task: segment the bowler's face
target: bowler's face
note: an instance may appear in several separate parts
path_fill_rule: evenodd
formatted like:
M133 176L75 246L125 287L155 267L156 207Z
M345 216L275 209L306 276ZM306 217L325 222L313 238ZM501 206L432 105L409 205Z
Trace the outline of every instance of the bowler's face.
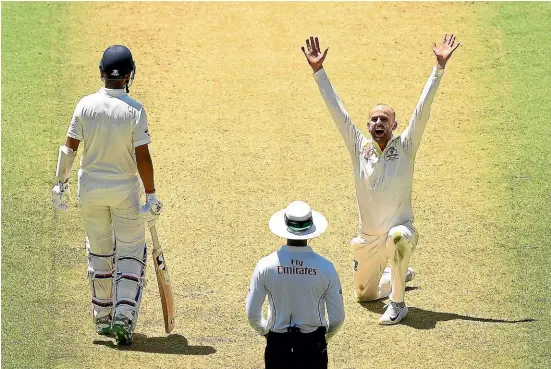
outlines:
M383 105L376 105L370 112L369 120L368 125L368 129L371 135L376 142L380 144L388 142L392 136L392 131L396 128L396 124L395 120L394 113L390 107Z

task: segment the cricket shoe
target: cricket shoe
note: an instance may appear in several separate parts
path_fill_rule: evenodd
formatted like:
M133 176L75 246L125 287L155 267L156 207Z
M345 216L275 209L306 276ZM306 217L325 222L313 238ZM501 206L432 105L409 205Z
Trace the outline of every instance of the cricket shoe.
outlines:
M113 334L112 328L111 327L112 323L112 319L110 315L109 315L95 319L96 329L96 331L99 335L110 336Z
M132 342L132 330L131 332L132 321L126 317L122 315L116 315L113 321L112 330L115 336L117 345L130 345Z
M408 312L408 308L405 304L405 302L399 303L394 302L390 301L386 308L384 313L379 320L379 324L384 325L393 325L398 323L404 318L405 318Z
M415 271L410 267L408 267L408 269L406 273L405 280L406 283L411 281L415 279ZM391 273L391 269L390 267L386 267L383 272L384 273Z

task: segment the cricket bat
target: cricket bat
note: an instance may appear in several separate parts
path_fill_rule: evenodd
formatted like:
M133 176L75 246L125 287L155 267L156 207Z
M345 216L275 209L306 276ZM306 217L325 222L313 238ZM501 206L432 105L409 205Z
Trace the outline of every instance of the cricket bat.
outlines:
M160 244L155 225L150 228L153 246L152 255L159 289L164 320L165 330L166 333L170 333L173 329L175 325L174 316L174 304L172 291L168 272L162 249Z

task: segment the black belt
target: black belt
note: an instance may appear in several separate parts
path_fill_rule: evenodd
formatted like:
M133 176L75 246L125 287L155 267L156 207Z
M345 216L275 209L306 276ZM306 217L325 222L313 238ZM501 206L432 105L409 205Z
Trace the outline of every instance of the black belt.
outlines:
M299 335L303 335L307 337L310 336L315 337L313 336L318 336L322 335L325 336L326 332L326 327L322 326L318 327L317 329L313 331L308 333L302 332L299 330L301 329L295 326L293 327L289 327L287 328L287 332L280 333L280 332L269 331L268 335L283 336Z
M275 346L284 345L290 347L302 347L307 346L326 347L325 335L326 333L326 328L322 326L318 328L314 331L309 333L302 333L298 327L291 327L287 328L287 332L281 333L271 331L267 334L268 346L275 345Z

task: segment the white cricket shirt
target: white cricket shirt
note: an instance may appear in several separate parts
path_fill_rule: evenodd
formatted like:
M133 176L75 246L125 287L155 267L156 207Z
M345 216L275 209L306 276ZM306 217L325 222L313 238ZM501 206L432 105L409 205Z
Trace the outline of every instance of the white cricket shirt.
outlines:
M84 151L81 161L81 170L85 173L101 178L111 178L118 179L137 175L137 168L134 149L139 146L150 143L151 139L148 129L146 112L141 104L128 96L124 90L102 88L97 92L82 98L76 106L68 131L67 136L84 142Z
M393 136L384 151L381 151L377 143L370 138L366 138L363 134L353 123L350 117L333 88L324 69L313 74L324 100L337 127L351 155L355 181L356 194L359 212L359 227L360 235L381 235L387 233L392 227L414 221L411 201L413 172L415 156L420 143L423 131L429 118L430 108L443 73L443 69L434 67L407 127L400 136Z
M327 327L327 340L336 333L344 321L344 306L340 281L335 268L331 262L316 253L308 246L297 247L283 245L280 249L261 259L256 266L251 281L250 289L246 302L246 312L251 326L261 335L267 334L269 330L279 333L286 333L289 326L298 326L303 333L309 333L321 326ZM268 295L268 317L264 319L261 308ZM328 322L325 318L325 311L327 307Z

